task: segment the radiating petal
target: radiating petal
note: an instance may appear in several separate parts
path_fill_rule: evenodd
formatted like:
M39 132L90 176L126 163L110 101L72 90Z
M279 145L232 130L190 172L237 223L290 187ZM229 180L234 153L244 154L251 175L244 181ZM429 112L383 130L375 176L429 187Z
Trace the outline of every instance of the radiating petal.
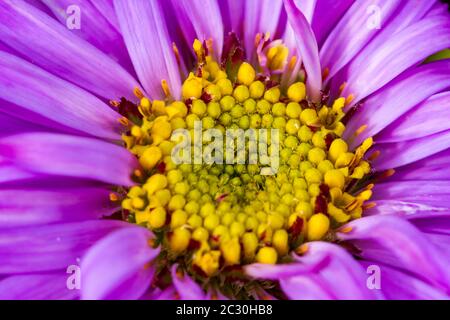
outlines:
M130 152L123 147L95 139L58 134L40 133L27 133L0 138L0 159L8 160L20 168L37 173L67 176L100 180L104 182L119 185L132 185L131 174L137 165L137 160Z
M91 1L87 0L42 0L52 11L65 27L68 21L75 13L69 9L78 7L80 11L80 28L71 30L76 34L87 41L118 62L128 70L132 70L132 65L127 52L123 39L121 35L108 20L95 6Z
M284 5L288 16L289 22L296 35L297 45L297 49L303 61L307 76L306 81L309 97L314 101L318 101L320 98L320 92L322 84L322 76L317 43L310 25L303 14L296 6L293 0L284 0Z
M183 5L180 1L176 0L172 0L168 1L159 1L165 11L166 19L168 21L175 20L177 23L171 23L167 26L169 29L169 33L172 32L171 36L178 36L180 40L184 40L182 44L187 52L184 55L189 54L194 56L192 47L193 43L196 38L196 32L194 28L193 23L190 18L189 14L185 12ZM182 49L180 53L183 57Z
M396 174L391 178L396 181L413 180L450 180L450 173L448 169L450 166L450 148L443 151L434 155L412 163L406 166L404 166L396 170Z
M177 293L176 288L172 285L162 290L161 289L157 289L141 297L141 299L146 300L176 300L177 298Z
M25 186L20 188L4 187L0 190L0 229L24 226L38 225L42 225L59 222L66 222L96 219L113 213L117 208L109 199L110 192L106 188L96 187L65 187L67 188L27 187Z
M349 8L356 0L343 0L339 1L331 0L317 0L313 16L312 23L312 28L316 36L317 41L320 47L321 46L330 32L335 26L343 16Z
M374 149L382 151L379 157L373 161L373 167L377 170L384 170L399 167L430 156L447 149L450 147L450 130L446 131L422 138L395 143L377 144Z
M161 84L162 79L167 81L172 95L176 98L180 98L181 88L181 81L178 67L161 6L158 1L137 1L115 0L114 4L126 45L137 74L144 88L152 99L160 99L164 98L164 94Z
M174 285L181 300L203 300L206 298L206 294L205 294L200 286L186 274L179 274L177 271L178 265L174 264L171 269L173 285Z
M382 27L386 25L389 19L401 1L395 0L391 1L377 0L371 0L369 1L355 1L337 25L329 35L323 45L320 51L320 58L323 68L328 68L329 72L329 79L331 78L353 58L379 31L376 25L371 25L377 22L377 17Z
M407 201L403 200L397 200L393 199L391 200L379 200L375 201L376 205L375 207L366 210L364 213L365 216L378 215L395 215L404 216L405 218L412 217L416 215L426 215L431 216L445 212L450 211L450 202L443 203L441 202L431 203L427 204L419 202L414 202L414 200Z
M346 227L347 233L338 233L338 237L342 240L348 240L360 250L359 256L364 259L385 264L413 274L422 279L447 290L450 283L450 275L448 267L448 261L442 256L434 245L429 242L425 235L405 220L394 216L372 216L350 222Z
M109 220L109 221L94 220L82 222L46 225L21 228L13 228L2 230L0 237L0 274L14 274L38 272L42 272L62 269L77 263L77 259L81 258L88 248L108 233L128 225L122 222Z
M344 135L344 139L349 139L357 129L364 125L367 125L367 129L354 139L351 146L356 146L368 137L373 136L378 133L409 110L429 97L435 94L443 91L450 86L450 59L431 63L418 67L404 73L382 89L368 98L363 104L360 109L350 120Z
M35 64L98 95L107 99L118 99L122 97L134 99L133 90L138 84L118 63L84 40L71 33L69 29L37 9L21 1L5 0L0 2L0 40L19 52Z
M365 269L371 266L376 266L380 268L380 288L387 299L392 300L434 300L449 299L449 296L441 290L415 277L391 267L378 263L380 262L365 261L361 261L361 263Z
M450 194L450 181L396 181L392 182L376 184L373 190L373 195L372 200L398 200L426 204L437 204L441 203L444 205L447 201L448 197Z
M198 38L201 41L212 39L213 43L213 47L217 58L221 57L224 33L222 18L219 5L217 0L178 0L179 5L182 12L185 16L189 17Z
M309 24L312 24L313 17L316 10L316 7L318 3L318 0L303 1L299 0L294 0L294 2L297 7L302 13L305 17Z
M120 32L120 27L118 19L115 12L113 0L91 0L92 5L94 5L97 9L109 22L116 30Z
M430 215L424 214L412 216L410 217L410 221L418 228L423 232L430 233L438 234L448 236L448 240L450 241L450 210L445 211L447 212L442 212L434 215Z
M153 237L150 231L144 228L129 225L130 227L124 228L110 234L106 237L95 244L86 254L82 259L81 266L82 277L81 284L81 295L82 299L92 300L111 299L136 299L142 296L148 288L152 279L154 272L153 266L148 265L159 253L159 249L154 249L150 247L149 240Z
M282 7L282 0L249 0L245 2L245 11L243 25L244 23L244 42L247 58L247 59L251 60L255 51L255 38L258 33L263 34L269 33L273 37L277 29Z
M66 272L61 270L61 271L49 274L40 274L22 275L10 276L0 281L0 300L72 300L78 298L80 292L76 289L72 290L68 289L67 284L67 279L69 276Z
M228 0L223 1L219 1L222 14L222 19L224 23L225 30L225 34L231 31L237 34L238 38L242 39L244 19L245 9L246 2L242 1Z
M245 267L246 273L259 279L268 279L279 280L284 293L291 299L372 299L381 297L376 293L371 291L367 288L366 283L367 275L353 257L343 249L336 245L323 242L312 242L305 245L307 249L306 254L299 256L294 255L294 263L269 266L266 271L263 265L250 265Z
M3 113L0 113L0 137L19 133L23 133L25 131L45 131L45 128L41 126L13 117ZM0 110L3 110L3 105L4 104L0 103ZM1 180L1 174L0 177Z
M12 55L0 51L0 98L4 99L34 113L66 127L90 134L106 138L116 139L120 138L119 133L120 125L118 121L120 115L114 111L98 98L70 83L56 77L34 65ZM12 106L0 106L0 108L5 108L6 112L13 112Z
M420 138L440 132L450 129L450 124L442 119L450 119L450 91L437 94L429 98L401 117L391 124L378 135L375 139L378 143L383 143L396 142Z
M33 178L39 175L39 174L32 173L28 171L18 168L12 164L8 163L2 163L0 166L0 183L10 182L12 181L16 181Z
M384 43L376 48L371 48L372 52L366 54L363 52L360 57L354 60L347 70L348 74L347 84L342 94L344 97L353 94L354 98L353 103L361 100L385 85L404 71L422 61L432 54L437 52L450 46L450 18L444 17L442 18L428 18L415 23L385 40ZM365 63L370 60L369 64Z
M376 35L358 54L355 58L332 79L332 91L337 92L338 88L346 81L351 74L349 72L349 68L355 68L359 65L362 69L366 61L370 60L376 51L386 47L385 43L401 31L413 23L418 21L425 16L427 11L437 1L435 0L417 2L411 1L402 1L397 8L395 12L392 16L382 27ZM357 102L355 99L353 103Z

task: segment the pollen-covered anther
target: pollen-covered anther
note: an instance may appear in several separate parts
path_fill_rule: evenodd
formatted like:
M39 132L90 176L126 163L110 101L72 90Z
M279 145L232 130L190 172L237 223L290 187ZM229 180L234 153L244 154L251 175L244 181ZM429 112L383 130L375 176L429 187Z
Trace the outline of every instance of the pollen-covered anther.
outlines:
M163 80L161 84L166 96L164 100L151 100L136 91L139 101L137 107L142 119L127 123L128 130L123 139L126 146L137 158L141 167L133 175L137 185L129 189L126 196L111 195L111 201L122 201L122 207L129 214L128 219L152 230L162 247L161 254L168 263L182 265L184 270L197 277L215 277L240 265L252 263L274 264L289 259L290 252L304 253L308 241L332 239L335 232L349 221L360 218L364 209L370 208L371 186L366 184L364 178L371 174L371 165L364 157L374 142L370 137L353 151L342 137L345 129L343 111L348 99L340 97L329 105L309 103L305 83L298 79L286 87L280 84L279 78L270 79L260 75L264 68L243 61L226 70L211 55L212 43L195 40L193 47L198 60L198 68L188 76L182 85L182 100L174 101L167 82ZM263 48L270 68L278 68L286 63L288 53L283 46L272 43ZM247 132L251 129L258 134L233 143L226 141L228 130ZM239 162L230 156L250 155L254 143L257 148L267 146L266 155L256 155L255 159L246 158ZM211 129L223 136L224 143L212 149ZM210 155L221 156L222 161L209 161L204 150L214 150ZM259 34L256 39L259 46L270 39ZM174 134L183 129L187 136L179 138ZM268 166L277 158L276 169ZM232 154L226 154L229 146L234 148ZM184 143L189 149L180 148Z

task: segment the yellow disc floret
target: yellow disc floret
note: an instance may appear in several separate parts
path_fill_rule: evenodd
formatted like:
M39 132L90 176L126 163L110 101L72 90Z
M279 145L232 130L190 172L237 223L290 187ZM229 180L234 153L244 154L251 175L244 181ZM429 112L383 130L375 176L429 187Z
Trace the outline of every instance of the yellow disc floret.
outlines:
M170 95L164 100L151 100L140 94L138 107L141 117L128 126L128 132L122 136L126 146L138 160L141 167L132 175L136 185L122 192L122 207L129 220L152 230L161 245L161 256L168 265L179 264L195 277L217 277L239 265L252 263L273 264L292 259L291 253L305 242L334 240L336 230L350 220L360 218L372 194L372 186L364 183L371 172L370 162L363 157L374 142L369 138L353 151L343 138L346 97L339 97L330 105L309 102L305 83L296 79L286 86L281 76L264 74L268 70L281 70L287 63L288 50L283 45L264 48L266 68L243 62L229 68L215 61L208 49L210 44L196 41L193 48L199 62L195 72L190 73L182 85L181 100L176 102ZM120 201L119 191L110 199ZM185 132L185 137L176 136L175 132ZM244 133L244 140L236 136L228 137Z

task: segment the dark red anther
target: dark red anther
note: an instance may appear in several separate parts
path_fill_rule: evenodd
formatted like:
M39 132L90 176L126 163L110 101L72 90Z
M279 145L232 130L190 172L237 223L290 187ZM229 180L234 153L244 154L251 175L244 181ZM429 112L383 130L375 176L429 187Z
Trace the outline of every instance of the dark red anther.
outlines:
M330 133L325 136L325 142L327 150L329 150L330 147L332 143L335 139L335 137Z
M244 60L244 50L237 36L234 32L231 32L225 37L221 61L222 68L225 68L230 61L234 64Z
M330 96L330 94L329 89L326 93L323 89L321 92L321 105L325 105L328 103Z
M320 195L316 197L315 209L315 213L322 213L326 215L328 214L328 204L326 198L322 195Z
M292 236L295 239L302 232L304 224L304 220L300 217L297 217L295 221L292 226L288 229L288 231Z
M362 105L361 103L358 103L347 112L346 113L344 117L341 121L344 125L346 125L354 115L358 112Z
M302 100L301 102L300 100L300 106L303 108L301 109L306 109L310 108L310 105L308 101L306 100Z
M162 174L163 173L165 173L166 169L166 164L163 162L162 162L158 164L157 167L157 171Z
M269 81L268 79L265 83L266 90L268 90L275 87L279 85L279 83L275 81L269 79Z
M193 100L194 99L190 98L185 100L185 104L188 110L189 111L190 111L192 107Z
M362 250L357 247L357 246L352 243L347 241L342 241L344 242L339 242L339 245L347 250L347 251L355 256L360 256L360 255L362 252Z
M279 85L279 83L270 79L271 78L267 76L262 74L258 74L260 75L257 75L256 80L259 81L263 82L263 83L265 86L266 90L268 90Z
M200 248L201 247L201 243L199 241L192 239L191 238L188 246L188 250L196 250Z
M330 194L330 189L328 185L323 183L322 183L319 188L322 196L326 197L324 198L329 198Z
M209 51L206 41L207 40L203 41L203 46L205 54L205 56L208 56L209 55Z
M212 97L209 93L205 92L204 91L201 97L201 101L202 100L206 103L208 103L212 101Z
M203 74L203 70L201 66L200 66L197 68L196 77L202 78Z
M134 103L130 101L123 97L120 100L118 107L118 113L127 118L133 117L137 117L138 119L142 119L143 117L141 113L139 112L137 104Z
M230 194L226 193L221 195L216 199L216 202L220 203L221 202Z
M200 276L204 278L207 278L208 276L200 267L195 264L193 264L192 267L193 271L197 273Z

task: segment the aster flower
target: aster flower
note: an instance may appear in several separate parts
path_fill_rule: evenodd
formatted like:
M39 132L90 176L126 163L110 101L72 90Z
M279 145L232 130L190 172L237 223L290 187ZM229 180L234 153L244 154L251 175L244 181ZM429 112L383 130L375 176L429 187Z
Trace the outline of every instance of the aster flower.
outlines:
M12 299L448 299L450 292L449 253L449 126L446 121L450 107L450 60L425 61L429 56L450 47L450 18L445 6L437 1L269 0L225 1L172 0L168 1L84 0L0 1L0 261L0 298ZM262 163L176 163L172 157L176 143L171 134L181 128L194 136L197 123L206 129L277 129L280 135L279 166L273 175L261 175ZM81 28L67 29L70 5L81 11ZM381 283L370 285L368 270L378 270ZM275 157L273 137L265 136L271 148L266 160ZM252 140L238 146L245 155ZM79 267L81 279L69 277ZM208 145L201 140L195 147Z

